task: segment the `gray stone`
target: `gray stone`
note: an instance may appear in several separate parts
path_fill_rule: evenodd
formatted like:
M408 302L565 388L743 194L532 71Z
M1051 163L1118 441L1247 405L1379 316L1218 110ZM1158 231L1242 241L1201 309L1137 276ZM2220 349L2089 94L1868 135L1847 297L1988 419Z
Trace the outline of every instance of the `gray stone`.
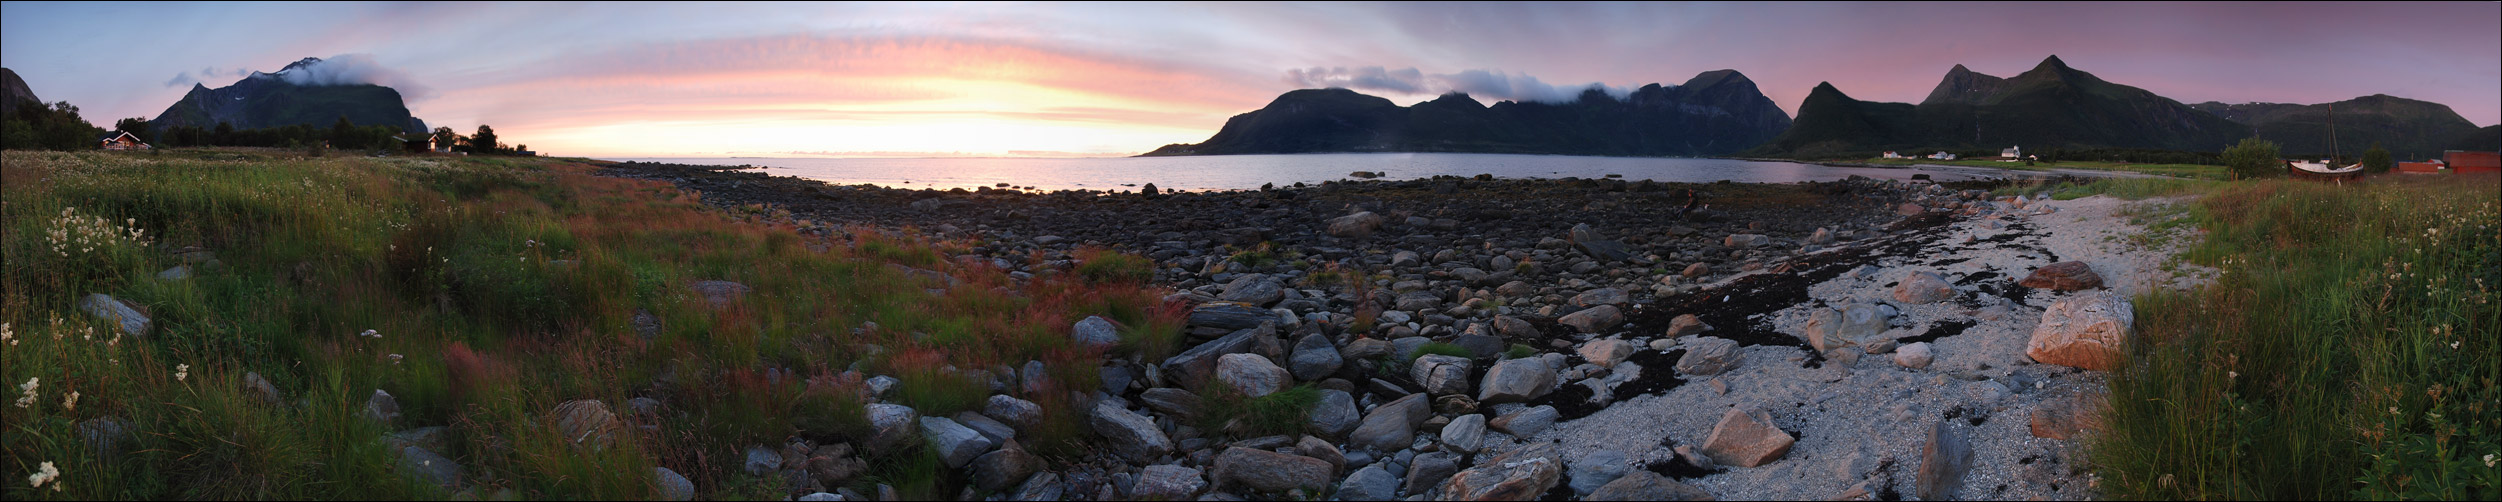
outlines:
M1477 501L1494 500L1532 500L1541 496L1559 482L1563 472L1560 447L1553 443L1536 443L1478 462L1474 467L1460 472L1441 485L1440 499Z
M961 411L950 417L957 423L977 432L994 444L1003 444L1017 435L1017 431L1011 426L999 421L971 411Z
M1349 437L1351 444L1383 452L1393 452L1407 448L1413 440L1415 429L1430 412L1426 394L1416 393L1378 406L1366 415Z
M1277 366L1266 357L1248 353L1237 353L1220 356L1216 373L1218 379L1248 397L1261 397L1281 390L1292 384L1292 378L1286 370Z
M1688 350L1677 362L1674 369L1680 374L1700 376L1718 374L1735 368L1743 364L1743 357L1739 350L1739 343L1733 340L1715 337L1696 337L1681 344Z
M452 460L422 448L407 446L399 449L399 468L403 474L434 485L446 488L457 487L462 477L462 467Z
M440 450L449 451L450 441L448 429L442 426L417 427L416 428L395 432L385 438L386 442L395 448L409 446L416 446L431 451Z
M661 334L663 327L661 319L647 310L638 308L630 319L630 323L633 329L640 338L647 341L655 340Z
M1620 339L1598 339L1585 343L1578 349L1578 353L1586 360L1601 367L1612 368L1619 362L1632 355L1636 350L1632 344Z
M1893 296L1897 301L1907 304L1924 304L1944 301L1956 297L1957 292L1950 283L1934 272L1920 271L1911 274L1899 283L1893 291Z
M759 445L752 445L744 450L744 461L742 465L743 470L751 475L764 476L779 470L784 460L781 454L770 448Z
M158 279L163 280L176 281L189 279L194 276L193 268L188 265L179 265L165 270L156 275Z
M1341 352L1342 358L1360 360L1386 356L1392 354L1392 347L1389 341L1376 338L1362 337L1348 342Z
M624 424L602 401L588 399L564 402L554 410L559 430L568 441L577 446L586 446L602 450L621 435Z
M1336 372L1343 363L1343 359L1335 347L1326 336L1319 333L1312 333L1301 338L1296 344L1289 362L1292 375L1299 381L1316 381Z
M1167 435L1150 419L1123 408L1116 402L1107 400L1097 404L1089 416L1089 425L1095 433L1106 438L1115 453L1135 464L1148 464L1173 451L1173 444Z
M1198 395L1178 388L1160 387L1146 390L1140 394L1140 401L1151 410L1183 420L1195 419L1202 400Z
M815 492L798 497L796 500L800 502L842 502L847 499L843 496L838 494L826 492Z
M1316 433L1334 438L1344 438L1356 428L1362 417L1353 396L1345 391L1334 389L1324 389L1319 391L1321 396L1312 409L1309 420L1309 428Z
M1397 497L1398 477L1384 468L1383 464L1375 463L1357 470L1340 483L1337 493L1338 500L1358 501L1375 500L1390 500Z
M682 475L670 469L663 467L655 467L655 480L660 492L659 495L662 500L679 501L685 501L692 500L696 494L695 486Z
M1067 488L1057 473L1049 472L1042 472L1029 477L1027 481L1019 486L1010 499L1017 501L1057 501L1062 499Z
M1499 337L1482 334L1469 333L1460 335L1454 338L1451 343L1468 350L1473 358L1480 359L1489 359L1501 355L1507 348L1507 344Z
M1236 447L1226 449L1217 455L1213 472L1218 489L1247 488L1255 491L1273 493L1299 489L1309 492L1316 492L1327 487L1332 479L1332 467L1324 460L1257 449Z
M1263 274L1244 274L1227 283L1219 296L1220 300L1263 306L1275 303L1284 297L1283 287L1276 279Z
M148 337L152 323L151 319L145 314L124 302L108 295L98 293L85 296L76 304L79 309L93 317L110 322L123 333L142 338Z
M1633 255L1628 246L1620 242L1605 237L1588 224L1577 224L1567 233L1571 244L1577 249L1592 258L1607 261L1621 261L1630 259Z
M1963 483L1964 476L1971 467L1973 452L1967 439L1960 433L1951 429L1946 420L1940 420L1933 425L1924 443L1922 451L1922 462L1916 476L1916 490L1921 500L1945 500L1952 499Z
M1724 240L1723 246L1728 248L1747 249L1761 247L1771 244L1769 236L1758 234L1730 234Z
M1255 351L1263 339L1271 336L1273 332L1270 324L1257 329L1243 329L1197 346L1169 358L1162 363L1162 370L1166 381L1175 381L1193 385L1214 378L1220 358L1226 355Z
M982 455L972 461L970 470L976 487L983 490L997 492L1016 486L1046 466L1045 459L1025 451L1015 440L1008 440L998 449Z
M1794 437L1772 425L1769 415L1761 411L1748 412L1733 408L1726 412L1704 443L1701 451L1719 464L1743 467L1761 466L1784 456L1795 442Z
M1626 474L1631 468L1624 454L1612 449L1601 449L1585 455L1577 461L1569 463L1569 484L1576 494L1589 495L1601 487Z
M872 431L865 448L873 455L883 455L898 451L897 448L906 445L916 433L920 416L916 410L906 406L887 403L872 403L865 406L865 412Z
M1496 316L1493 322L1498 335L1508 338L1536 338L1542 334L1529 322L1509 316Z
M392 426L401 416L400 408L394 397L379 388L369 398L363 412L365 417L388 427Z
M1360 211L1349 215L1333 218L1327 220L1327 230L1330 235L1345 238L1361 238L1369 236L1386 223L1386 218L1368 211Z
M1434 354L1428 354L1416 358L1410 367L1410 378L1422 386L1427 394L1432 395L1463 394L1469 391L1468 378L1473 367L1473 361L1462 357Z
M1254 329L1264 322L1274 321L1274 313L1260 306L1234 302L1225 302L1219 301L1203 303L1193 308L1186 320L1187 325L1232 330Z
M1101 389L1108 394L1125 394L1135 380L1135 374L1128 366L1122 365L1100 366L1098 370Z
M1522 409L1509 414L1502 415L1488 423L1492 428L1514 436L1526 438L1542 432L1553 425L1560 417L1560 412L1551 405L1541 405Z
M1409 466L1402 488L1407 493L1414 495L1423 495L1439 486L1460 470L1455 456L1448 453L1434 452L1415 456Z
M1440 433L1440 442L1446 450L1472 454L1481 449L1484 443L1484 434L1487 428L1485 415L1472 413L1459 416L1443 427Z
M1196 496L1209 485L1199 469L1177 465L1153 465L1142 469L1130 492L1131 499L1144 500L1186 500Z
M76 423L76 430L92 454L101 459L116 459L134 442L129 422L118 418L107 417L84 420Z
M1555 369L1548 365L1543 358L1517 358L1498 362L1485 373L1477 399L1481 404L1490 404L1527 401L1539 398L1553 391L1556 385Z
M1932 346L1927 342L1915 342L1898 348L1892 356L1892 360L1901 366L1913 369L1923 369L1930 365L1933 360Z
M1678 482L1651 471L1637 469L1631 471L1590 493L1583 499L1590 501L1708 501L1717 500L1711 494L1698 488Z
M1073 342L1082 347L1102 349L1116 345L1122 341L1116 326L1108 320L1098 316L1090 316L1074 324L1072 331Z
M1600 305L1562 316L1557 322L1574 328L1582 333L1592 333L1605 334L1623 322L1625 318L1618 308L1612 305Z
M1888 317L1877 306L1857 302L1838 309L1817 309L1803 328L1809 342L1821 353L1851 346L1866 347L1878 341L1878 337L1888 328Z
M1028 430L1039 424L1042 417L1042 409L1037 403L1005 395L992 395L985 404L982 414L1019 430Z
M1630 296L1622 289L1609 287L1589 290L1579 294L1570 299L1570 303L1576 306L1589 307L1599 305L1620 305L1630 301Z

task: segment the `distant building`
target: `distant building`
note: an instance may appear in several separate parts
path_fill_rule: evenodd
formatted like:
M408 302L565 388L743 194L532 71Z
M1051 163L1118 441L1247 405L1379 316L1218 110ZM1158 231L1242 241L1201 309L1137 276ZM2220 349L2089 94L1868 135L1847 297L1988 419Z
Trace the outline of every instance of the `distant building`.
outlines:
M135 136L127 132L117 132L99 138L100 148L108 150L130 150L151 149L151 146L141 141Z
M513 153L519 156L534 157L538 155L537 152L528 150L518 150Z
M1958 157L1951 153L1940 151L1926 157L1937 160L1954 160Z
M1883 153L1883 158L1888 159L1903 159L1907 157L1905 157L1898 153L1893 151L1888 151Z
M425 153L433 150L431 134L405 134L398 137L398 140L402 142L406 151L410 153Z
M2396 170L2401 173L2414 174L2439 174L2447 169L2446 161L2437 159L2420 162L2401 162L2396 164Z
M2001 155L2002 158L2020 158L2023 156L2020 149L2020 146L2015 146L2002 150Z
M2454 174L2498 173L2502 173L2502 152L2484 151L2467 151L2452 150L2444 152L2444 161Z

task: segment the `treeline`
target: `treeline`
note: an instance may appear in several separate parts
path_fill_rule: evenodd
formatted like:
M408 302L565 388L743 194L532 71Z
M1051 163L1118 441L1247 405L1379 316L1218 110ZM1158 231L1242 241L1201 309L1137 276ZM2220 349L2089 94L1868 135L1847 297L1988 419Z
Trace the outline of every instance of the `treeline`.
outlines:
M0 148L28 150L35 149L60 150L92 149L98 146L98 139L107 132L90 124L79 115L79 108L65 101L48 105L31 100L22 100L4 117L0 117Z
M2067 149L2054 148L2038 151L2028 151L2027 155L2034 155L2044 162L2079 161L2121 162L2136 164L2169 164L2224 165L2219 153L2207 152L2143 149L2098 148L2090 149ZM1995 157L1994 151L1990 156Z

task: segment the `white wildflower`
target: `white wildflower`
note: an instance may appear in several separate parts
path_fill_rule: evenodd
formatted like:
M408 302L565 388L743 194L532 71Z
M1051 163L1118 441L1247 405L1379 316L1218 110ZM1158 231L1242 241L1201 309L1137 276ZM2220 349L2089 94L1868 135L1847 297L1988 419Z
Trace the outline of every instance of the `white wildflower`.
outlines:
M404 358L402 354L392 353L394 354L388 354L387 356L391 361L395 365L400 363Z
M29 481L33 487L38 488L42 487L45 483L50 482L59 477L60 473L51 461L41 463L37 473L28 476ZM59 485L55 484L55 491L59 490Z
M2234 371L2228 371L2228 379L2233 379L2238 377L2238 373Z
M382 337L377 330L369 329L359 334L360 336L378 339Z
M22 408L30 407L36 400L38 396L39 381L39 377L30 378L30 379L19 387L25 395L16 402L16 406Z
M2502 457L2499 457L2495 454L2488 454L2483 457L2483 463L2490 468L2496 466L2498 460L2502 460Z
M78 399L80 395L78 391L73 391L67 394L63 403L64 411L74 411Z
M178 382L185 380L187 378L188 364L178 364L175 376Z

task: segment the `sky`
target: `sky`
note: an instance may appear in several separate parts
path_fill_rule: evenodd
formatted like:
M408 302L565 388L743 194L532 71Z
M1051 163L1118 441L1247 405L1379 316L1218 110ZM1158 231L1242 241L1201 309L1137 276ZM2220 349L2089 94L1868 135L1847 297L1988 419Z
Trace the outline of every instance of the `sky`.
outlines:
M305 57L322 57L335 79L389 85L403 93L417 118L467 134L483 122L505 139L553 155L606 157L707 156L1107 156L1205 140L1231 118L1297 88L1343 86L1409 104L1461 89L1482 101L1554 99L1596 84L1615 92L1652 83L1673 85L1710 70L1738 69L1789 114L1820 81L1861 100L1917 102L1956 64L1995 76L2010 77L2055 54L2072 67L2181 101L2321 103L2380 93L2446 104L2479 127L2502 122L2502 3L1675 3L826 3L72 3L0 1L0 65L18 72L42 100L73 102L92 123L158 115L196 83L215 88Z

